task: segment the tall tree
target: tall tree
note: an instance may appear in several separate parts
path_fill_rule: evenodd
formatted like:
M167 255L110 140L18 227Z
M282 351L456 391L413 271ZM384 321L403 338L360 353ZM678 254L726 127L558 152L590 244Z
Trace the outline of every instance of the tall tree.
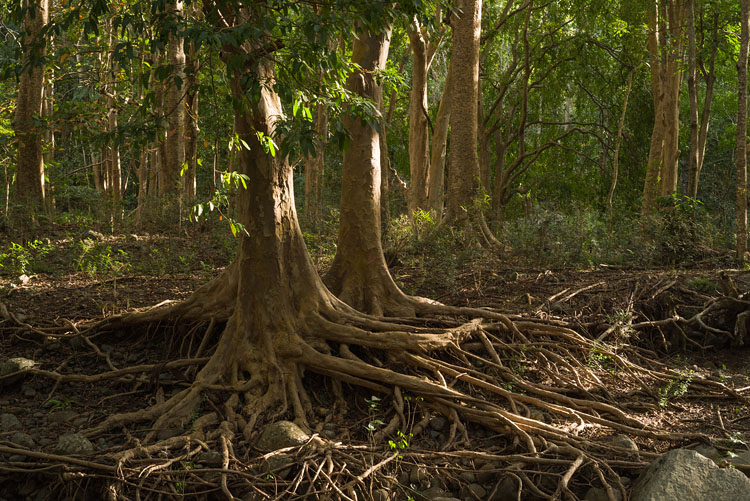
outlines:
M695 0L689 0L687 25L688 29L688 78L690 142L687 188L687 195L693 198L697 198L700 175L703 165L716 76L715 63L720 41L719 36L719 2L712 3L713 11L711 17L711 26L709 31L704 24L700 33L703 43L700 52L698 52L695 15ZM699 81L702 76L705 83L705 92L702 110L699 117ZM703 2L698 5L703 13ZM705 60L704 53L708 53L708 61Z
M45 199L43 147L44 130L38 122L42 112L45 66L44 59L46 52L46 42L42 32L49 21L49 0L33 2L27 0L24 4L25 14L22 29L23 56L15 115L13 124L18 143L15 201L21 206L29 209L43 207Z
M336 256L325 280L329 288L337 297L358 310L378 315L392 315L413 314L413 309L409 307L405 296L395 284L384 259L381 242L380 190L381 186L381 156L379 135L375 126L350 113L343 121L352 140L344 153L342 177L342 193L340 207L340 221ZM352 47L352 60L360 69L350 76L347 83L348 90L379 105L382 100L382 90L376 79L376 73L384 69L387 60L391 31L391 27L376 32L361 24Z
M748 55L750 43L750 0L740 0L740 46L737 64L738 76L738 85L737 94L738 98L736 148L737 152L736 157L736 256L739 263L744 264L747 250L748 228L748 221L747 208L748 204L747 145L747 87Z
M648 15L648 46L650 61L654 110L654 122L643 194L642 211L646 215L653 209L656 197L669 195L675 192L677 187L679 151L679 122L680 94L682 78L683 26L686 0L655 0L650 5Z
M427 86L427 76L439 44L439 38L432 37L415 15L408 28L408 32L412 56L412 77L409 106L409 150L410 182L407 200L407 206L410 217L419 209L428 209L429 189L431 182L429 176L431 172L430 165L430 139Z
M159 188L162 194L178 194L180 173L185 160L185 114L185 61L184 40L181 32L182 18L184 14L184 5L182 0L172 0L167 6L167 11L169 15L169 39L167 59L172 73L167 85L165 113L168 125L164 148L164 156L163 167L159 182Z
M315 153L306 156L304 165L305 173L305 199L304 214L307 222L316 225L320 224L323 218L323 187L325 156L325 148L327 140L328 130L328 116L326 108L324 104L318 104L315 108L313 123L318 140L315 144Z
M458 0L450 22L453 30L453 46L451 60L453 74L451 96L452 100L450 122L451 131L450 144L450 160L448 176L447 205L447 221L458 222L463 221L474 202L478 192L479 167L477 151L477 126L478 114L477 109L479 86L479 47L480 43L482 0Z

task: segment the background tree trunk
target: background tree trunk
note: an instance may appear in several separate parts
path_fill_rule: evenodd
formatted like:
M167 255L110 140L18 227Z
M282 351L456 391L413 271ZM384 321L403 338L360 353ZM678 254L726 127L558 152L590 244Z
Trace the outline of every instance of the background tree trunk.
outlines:
M737 150L736 165L736 247L737 259L740 264L744 264L747 247L748 230L747 213L747 86L748 54L750 31L750 0L740 0L741 11L740 18L741 31L739 56L737 65L738 73L738 101L736 146Z
M412 81L410 93L409 112L409 147L410 181L407 200L408 213L411 219L418 209L426 209L428 204L429 175L430 171L429 131L428 112L429 107L427 93L427 77L435 52L435 47L432 43L428 45L423 29L415 17L411 23L408 30L412 55Z
M319 143L316 143L314 156L310 155L305 158L305 201L304 212L307 222L315 226L319 225L322 221L323 217L323 205L322 203L325 149L327 141L328 127L328 117L326 109L323 104L318 104L315 109L314 124Z
M387 267L383 254L381 241L380 194L381 177L380 142L376 129L369 124L363 124L359 118L346 116L344 122L352 141L344 153L342 179L341 212L337 252L330 270L325 278L326 285L340 299L360 311L377 315L395 315L414 314L404 295L395 284ZM375 34L363 27L354 42L352 58L363 70L350 76L347 83L347 90L380 104L382 97L382 91L375 78L375 73L385 68L390 39L390 29Z
M464 221L467 216L466 210L471 210L478 188L479 168L477 152L477 106L479 87L479 46L480 40L482 0L457 0L460 11L450 19L453 30L453 47L451 59L453 75L451 95L452 100L450 121L451 133L450 165L448 175L447 208L446 219L452 223Z
M159 185L162 194L174 194L178 192L180 173L185 160L185 64L184 41L181 35L170 32L169 37L168 60L173 74L167 86L166 108L165 113L167 118L168 126L165 142L165 150L164 167ZM168 4L168 11L177 20L181 19L183 12L183 0L176 0Z
M453 71L452 57L448 69L432 135L431 154L429 168L428 207L430 211L434 212L437 221L442 218L444 203L444 185L447 142L451 112Z
M26 1L24 7L35 6L34 15L26 14L23 24L23 67L20 77L16 111L13 123L18 143L18 149L15 200L26 211L44 206L45 195L43 150L42 143L44 133L39 124L35 123L42 113L44 72L44 66L42 59L46 53L46 43L39 35L49 20L49 0L42 0L34 3Z
M187 165L187 169L183 175L182 190L183 199L189 204L196 199L197 191L197 164L198 138L200 131L198 121L199 92L198 87L198 56L194 42L188 42L188 49L186 57L185 72L186 77L185 88L185 154L184 161Z

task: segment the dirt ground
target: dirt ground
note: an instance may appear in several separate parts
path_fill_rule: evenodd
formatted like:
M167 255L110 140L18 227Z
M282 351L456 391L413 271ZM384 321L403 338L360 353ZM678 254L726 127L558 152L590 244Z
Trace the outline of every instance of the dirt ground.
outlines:
M0 378L0 414L14 414L39 456L11 454L0 448L0 500L97 499L117 474L109 465L97 472L94 462L137 445L148 429L123 429L96 439L93 453L78 455L79 463L61 464L54 454L61 435L85 430L113 414L151 405L189 384L191 365L171 367L166 362L185 358L201 340L184 325L158 325L140 332L103 332L92 338L43 336L37 329L78 323L160 303L184 299L227 262L216 247L195 242L193 237L176 237L167 242L138 234L108 243L127 252L131 259L146 259L152 247L167 255L175 249L195 249L188 262L150 274L133 265L106 273L64 269L0 277L0 301L20 322L0 322L0 358L22 357L33 360L37 369L63 374L122 373L96 382L59 382L39 374L11 383ZM585 363L601 372L614 398L624 400L631 415L658 430L707 436L720 451L744 451L750 443L750 359L747 346L731 347L728 342L691 336L679 338L665 326L630 328L646 322L678 316L690 318L726 292L721 286L732 281L740 294L750 291L750 274L717 261L690 268L630 269L606 267L584 270L551 270L521 267L495 257L463 264L458 274L441 287L439 279L422 288L424 274L441 271L398 265L393 274L405 289L453 305L491 308L508 314L541 318L571 326L578 332L606 343L652 355L654 367L671 369L687 376L684 393L656 387L650 391L619 385L618 373L593 352ZM389 400L375 401L367 390L347 386L351 401L346 415L333 415L331 389L326 382L309 374L306 383L311 387L320 421L314 431L335 442L352 458L327 473L334 482L341 466L361 473L385 460L390 461L377 470L381 478L370 487L374 499L422 499L449 496L472 499L499 499L504 485L491 474L504 468L491 458L512 455L515 446L504 437L469 425L470 443L445 450L446 424L433 416L426 426L415 426L423 415L416 397L407 405L412 431L403 430L403 441L390 437L374 439L367 423L388 422L394 411ZM133 465L142 468L140 479L159 477L158 481L141 482L140 499L226 499L218 483L221 464L214 451L204 450L150 470L146 468L165 458L157 454L136 459ZM239 473L229 485L241 499L337 499L345 495L307 490L305 494L289 494L297 470L276 475L269 474L265 457L246 441L234 447L231 468ZM698 442L673 443L632 437L638 448L635 459L617 471L627 485L656 454L678 446L696 446ZM690 377L714 381L734 391L736 396L690 390ZM570 489L581 497L595 484L594 469L574 479ZM325 464L314 461L312 453L297 450L293 461L298 468ZM0 428L0 447L18 447L12 437L20 428ZM601 427L584 431L590 440L610 440L614 432ZM529 477L543 487L544 472ZM718 317L711 319L718 328L726 320ZM139 476L124 481L136 486ZM390 484L388 496L378 490ZM534 499L533 491L522 498Z

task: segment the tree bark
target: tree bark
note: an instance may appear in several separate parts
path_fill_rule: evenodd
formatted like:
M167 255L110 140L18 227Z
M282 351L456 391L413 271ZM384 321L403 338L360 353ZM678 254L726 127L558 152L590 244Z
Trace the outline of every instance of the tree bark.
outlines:
M648 17L649 34L648 39L649 61L651 69L654 110L654 123L651 140L642 201L642 214L647 215L653 210L657 196L668 196L676 191L678 176L679 144L679 111L682 76L681 64L682 52L682 27L685 9L685 0L655 0L649 10Z
M409 144L410 182L407 200L407 206L410 219L418 209L428 209L428 196L430 167L429 130L427 84L427 77L435 52L435 46L427 42L423 29L416 18L413 18L408 30L412 55L412 80L410 94L409 113Z
M448 136L451 112L453 70L452 57L448 69L432 135L431 154L429 166L430 171L428 177L429 182L428 193L428 209L434 213L437 221L441 220L445 201L444 198L445 168Z
M185 62L184 41L181 35L170 31L168 49L168 59L172 72L171 78L167 86L166 108L165 112L168 124L165 142L165 149L164 168L160 176L159 187L162 195L174 195L178 193L180 174L185 158ZM167 5L168 13L177 20L181 19L183 12L183 0L174 0Z
M322 201L324 172L325 150L328 132L328 116L326 108L323 104L318 104L315 109L314 122L314 126L318 140L315 146L315 156L308 155L305 160L305 201L304 212L307 222L315 226L319 225L322 221L323 217L323 205Z
M43 148L42 143L44 135L43 129L36 121L42 114L44 73L43 57L46 53L46 42L40 35L43 28L49 21L49 0L43 0L33 3L25 2L25 8L34 5L34 15L27 13L23 22L23 65L20 77L16 109L13 124L18 143L18 150L15 199L25 216L37 209L43 208L45 199Z
M695 0L687 0L688 57L688 75L687 82L689 102L689 143L690 145L688 163L688 195L695 199L697 195L697 191L699 175L698 157L699 153L699 126L697 60L695 24Z
M406 297L395 284L387 267L383 254L381 240L380 197L381 174L380 143L377 130L368 123L363 124L359 118L346 116L343 123L351 135L351 142L344 153L342 179L342 189L337 253L325 281L331 291L341 300L360 311L377 315L400 315L413 314ZM363 69L351 75L346 85L349 91L379 104L382 99L382 91L375 78L375 73L385 68L391 33L390 28L376 34L363 27L354 42L352 60Z
M739 263L744 265L747 248L748 229L747 212L747 127L747 88L748 54L750 31L750 0L740 0L740 26L741 30L740 39L740 47L737 65L738 73L738 101L736 146L737 150L736 163L736 256Z
M184 160L187 166L183 176L182 191L183 199L189 204L196 199L197 191L197 156L199 135L200 131L198 121L199 92L198 87L198 56L194 42L189 41L185 67L186 80L185 85L185 111L184 115L185 123L185 155Z
M477 152L477 104L479 88L479 45L480 41L482 0L457 0L460 11L452 17L451 22L453 29L453 47L451 61L454 73L451 94L453 112L450 117L451 137L450 162L448 175L447 208L446 219L453 224L465 221L468 215L467 211L471 211L478 191L479 166Z

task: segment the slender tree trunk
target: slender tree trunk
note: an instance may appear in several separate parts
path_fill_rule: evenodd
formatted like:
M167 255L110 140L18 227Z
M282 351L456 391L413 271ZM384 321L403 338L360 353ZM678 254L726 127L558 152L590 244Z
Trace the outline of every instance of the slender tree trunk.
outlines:
M324 281L337 297L358 310L377 315L395 315L414 314L404 295L394 283L383 256L381 240L380 197L381 174L380 143L377 131L368 124L363 124L358 118L346 117L344 122L352 141L344 153L342 179L341 213L336 257ZM362 68L362 72L356 72L348 79L347 88L354 93L380 104L383 92L375 79L375 73L385 67L390 39L390 29L376 34L363 27L354 41L352 59Z
M167 87L166 107L165 112L167 118L168 126L165 142L165 149L164 168L159 182L161 193L174 195L178 193L180 175L185 159L185 62L184 41L181 34L169 33L168 60L172 70L172 75ZM181 20L183 13L183 0L174 0L168 4L168 11L177 20Z
M617 135L613 155L613 167L612 178L608 192L606 202L607 207L611 209L619 174L619 153L626 116L627 108L630 94L632 89L633 75L637 68L633 68L628 74L626 92L618 125Z
M454 73L451 95L453 112L450 117L451 137L450 163L448 177L447 210L446 219L452 223L459 223L467 219L467 211L471 211L478 189L479 168L477 152L477 104L479 88L479 44L480 40L482 0L457 0L459 11L450 19L453 30L453 47L451 61Z
M27 13L23 23L23 66L20 78L15 117L13 123L18 143L18 151L15 198L25 216L33 216L33 210L43 208L45 199L43 150L42 143L44 132L36 121L42 114L44 67L42 59L46 53L46 43L39 35L49 20L49 0L42 0L34 3L24 2L26 7L35 6L34 15Z
M447 143L451 111L453 70L452 57L448 69L432 135L431 155L429 167L428 208L435 213L438 222L442 217L444 202L444 186Z
M199 135L200 131L198 121L199 92L198 87L198 57L194 42L188 42L188 49L186 57L185 114L184 112L185 126L185 161L187 168L183 176L182 191L183 198L188 204L195 200L197 193L197 156Z
M663 81L665 85L663 91L665 99L665 130L663 160L664 167L661 184L661 196L668 196L677 191L678 180L679 144L679 125L680 97L682 85L682 67L683 40L682 31L686 0L664 0L667 17L667 24L669 35L662 50L665 54L664 74Z
M410 94L409 112L409 147L410 181L407 199L408 214L412 218L417 209L426 209L427 205L429 181L428 177L430 156L429 151L428 107L427 90L427 76L434 52L429 49L427 42L418 21L415 16L408 30L412 55L412 82Z
M736 144L737 151L736 162L736 247L737 259L740 264L744 264L747 247L748 230L747 211L748 200L747 189L748 182L747 175L747 88L748 54L750 31L750 0L740 0L740 6L741 10L740 19L741 30L739 55L737 64L738 74L738 91L737 131Z
M643 216L649 214L654 208L656 199L660 192L660 181L662 173L665 120L664 100L662 96L663 88L659 49L660 43L659 21L658 10L659 12L658 2L654 2L648 13L648 44L652 93L654 109L654 123L651 137L648 160L643 192L642 209Z
M315 226L319 225L322 221L323 215L323 206L322 202L324 171L325 149L327 141L328 127L328 117L325 105L319 104L315 108L314 125L319 142L315 146L315 155L308 155L305 160L305 205L304 212L307 222Z
M689 102L689 119L690 145L688 163L688 185L687 194L695 199L697 192L699 176L698 158L699 152L699 126L697 60L695 24L695 0L687 0L688 55L688 75L687 82Z

